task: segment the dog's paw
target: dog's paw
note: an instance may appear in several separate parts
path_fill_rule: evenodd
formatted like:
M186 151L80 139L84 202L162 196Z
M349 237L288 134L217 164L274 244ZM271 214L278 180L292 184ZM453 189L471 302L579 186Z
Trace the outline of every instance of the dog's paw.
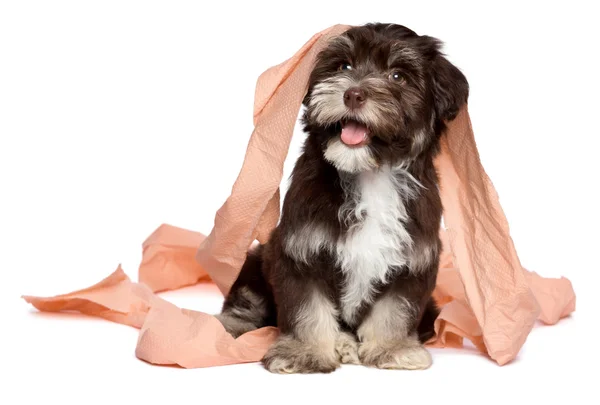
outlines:
M355 337L351 334L346 332L341 332L336 341L336 351L339 361L344 364L361 364L358 356L358 343Z
M411 343L400 343L393 345L381 345L376 342L365 342L360 345L358 353L362 364L383 369L392 369L421 370L429 368L432 364L432 356L423 345Z
M273 373L284 374L301 373L305 374L312 373L330 373L336 370L340 365L339 361L334 350L325 350L315 345L310 345L291 338L283 336L271 346L261 361L267 370Z
M288 357L280 355L268 356L263 361L265 368L272 373L279 374L299 374L322 373L330 373L334 371L338 368L338 363L334 362L329 359L320 358L313 355L293 355Z
M257 326L250 322L239 318L234 315L227 313L222 313L214 315L221 323L227 332L236 338L250 331L257 329Z

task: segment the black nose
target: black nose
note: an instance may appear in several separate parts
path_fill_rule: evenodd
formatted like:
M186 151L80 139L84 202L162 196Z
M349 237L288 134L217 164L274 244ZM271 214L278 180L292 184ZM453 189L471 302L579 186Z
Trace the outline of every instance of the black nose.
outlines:
M356 87L352 87L347 90L344 94L344 102L347 107L351 109L356 109L362 106L366 100L366 96L362 89Z

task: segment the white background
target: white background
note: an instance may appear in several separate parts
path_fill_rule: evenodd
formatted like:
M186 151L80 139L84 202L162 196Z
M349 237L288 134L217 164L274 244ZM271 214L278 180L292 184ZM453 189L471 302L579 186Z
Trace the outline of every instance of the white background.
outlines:
M421 397L428 403L485 403L560 400L597 391L597 325L598 254L599 114L598 13L592 1L489 3L400 1L205 2L197 1L1 1L0 9L0 185L1 347L4 376L0 395L17 395L7 403L111 403L166 401L170 403L309 402L341 401L408 404ZM56 295L89 286L110 274L120 262L130 277L136 280L142 241L162 222L208 234L216 211L226 199L238 173L252 128L254 87L259 73L293 55L313 34L336 23L359 24L372 21L395 22L445 41L448 57L464 71L471 84L470 112L482 161L498 190L522 264L546 277L569 277L578 296L577 312L557 325L534 329L515 363L502 367L469 350L434 350L434 367L424 372L383 371L348 365L328 376L274 376L255 364L188 370L151 366L134 358L137 329L83 316L39 314L19 297L23 295ZM217 291L195 287L163 295L177 305L207 312L218 312L222 298ZM303 135L298 132L286 166L286 178ZM592 397L576 403L593 403Z

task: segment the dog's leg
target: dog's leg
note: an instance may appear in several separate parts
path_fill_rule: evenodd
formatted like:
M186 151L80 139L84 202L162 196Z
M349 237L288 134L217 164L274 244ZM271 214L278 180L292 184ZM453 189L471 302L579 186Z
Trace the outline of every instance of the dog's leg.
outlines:
M370 312L358 329L358 335L360 343L358 352L361 363L365 365L386 369L427 369L433 362L430 354L419 340L416 328L420 311L418 301L411 301L397 291L391 289L382 296L373 306Z
M224 301L221 313L214 316L222 323L228 333L236 338L245 333L266 326L275 326L275 308L271 291L262 273L261 247L256 250L250 252L237 278Z
M258 294L248 286L243 286L231 291L226 299L224 307L221 313L214 316L223 324L226 331L236 338L247 332L254 330L266 325L265 319L268 315L268 309L267 300L262 296Z
M439 252L441 248L441 242L437 236L436 225L421 223L420 227L412 231L415 245L410 254L409 265L403 272L399 273L387 289L375 302L359 327L357 333L359 340L359 357L362 364L387 369L426 369L432 365L432 357L423 344L433 336L435 319L439 313L431 294L435 288L439 264ZM427 235L427 224L432 228Z
M262 360L265 367L273 373L330 373L340 366L340 361L335 347L341 333L337 319L337 310L334 304L326 295L320 287L315 284L306 284L306 282L295 282L291 277L285 279L285 288L281 292L281 300L276 300L282 304L278 308L278 323L281 333L278 339L270 348Z

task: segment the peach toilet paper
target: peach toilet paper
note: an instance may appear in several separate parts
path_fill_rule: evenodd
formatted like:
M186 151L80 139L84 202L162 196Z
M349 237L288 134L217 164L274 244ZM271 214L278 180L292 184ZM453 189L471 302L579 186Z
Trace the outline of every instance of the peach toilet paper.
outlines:
M317 54L330 38L348 29L348 25L335 25L316 34L288 60L265 71L258 79L255 94L254 127L241 170L229 197L215 215L214 227L208 235L164 224L143 242L143 256L138 272L139 282L132 282L119 266L111 275L91 287L67 294L50 297L23 296L25 300L41 311L76 311L138 328L140 332L135 353L138 358L153 364L176 365L186 368L206 367L259 361L278 334L277 328L265 327L233 339L213 315L178 307L159 297L156 293L202 282L215 283L223 294L227 294L245 259L247 251L254 241L265 242L279 219L280 186L285 161L300 106L306 91L307 79ZM435 296L443 309L435 324L436 334L427 344L432 347L462 347L465 338L501 366L515 358L537 320L551 325L575 310L576 296L569 280L544 278L522 267L509 233L509 228L495 190L480 161L466 104L455 120L450 122L442 143L442 152L436 162L440 175L445 229L439 230L444 246Z

